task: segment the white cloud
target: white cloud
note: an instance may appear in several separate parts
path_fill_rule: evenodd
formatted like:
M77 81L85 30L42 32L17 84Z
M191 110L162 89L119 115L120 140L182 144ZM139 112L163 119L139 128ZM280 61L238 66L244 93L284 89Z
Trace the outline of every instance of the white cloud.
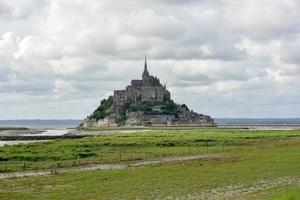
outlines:
M71 94L76 92L77 90L73 87L71 83L63 80L55 80L54 82L54 86L53 90L54 96L55 99L66 98Z
M168 40L175 40L180 37L186 32L186 28L184 24L179 21L175 16L169 15L160 15L153 10L149 9L145 9L141 10L136 13L133 12L129 18L128 21L127 25L131 32L135 35L145 36L152 37L166 38Z
M6 32L6 33L2 35L0 42L0 56L13 57L14 53L18 50L18 44L17 44L19 40L15 34L16 33L10 32Z
M300 58L298 54L300 47L300 11L300 3L296 0L283 1L279 0L262 1L258 0L176 1L134 1L63 0L0 1L0 93L2 97L0 110L19 105L20 110L29 110L34 106L34 118L47 117L47 113L41 110L50 105L49 118L80 118L85 116L97 105L100 98L104 98L114 89L122 89L131 79L139 78L143 65L143 56L148 55L150 72L158 76L170 89L175 100L189 104L194 110L221 117L247 116L252 117L272 116L279 117L299 116L300 105L293 101L299 98ZM66 110L72 110L68 117L64 114L55 115L55 105L64 105ZM288 109L292 103L295 107L290 115L282 111L284 106ZM16 110L12 109L10 118L20 117ZM247 114L243 108L250 106L253 111ZM268 105L262 114L260 110L262 105ZM1 113L0 118L9 117ZM71 108L76 105L76 112ZM228 106L228 110L224 109L224 105Z

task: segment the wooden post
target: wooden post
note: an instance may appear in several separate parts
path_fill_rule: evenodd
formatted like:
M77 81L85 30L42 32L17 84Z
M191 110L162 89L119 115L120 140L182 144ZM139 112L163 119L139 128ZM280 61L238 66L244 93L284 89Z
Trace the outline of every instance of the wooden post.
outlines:
M23 169L25 172L26 167L25 158L23 161Z
M119 153L119 161L122 161L121 152L120 150Z
M78 154L77 159L78 164L80 164L80 156Z
M208 142L206 142L206 151L208 154Z
M6 173L7 169L7 164L5 160L4 162L4 170Z

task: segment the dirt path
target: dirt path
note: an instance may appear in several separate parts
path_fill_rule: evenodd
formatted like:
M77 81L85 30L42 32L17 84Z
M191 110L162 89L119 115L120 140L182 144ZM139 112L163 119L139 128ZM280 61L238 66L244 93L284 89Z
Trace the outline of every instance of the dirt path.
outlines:
M201 191L202 192L196 193L192 193L188 195L180 197L174 197L170 196L163 199L168 200L174 199L177 200L212 200L235 199L242 199L249 195L254 195L265 190L286 185L300 185L300 177L291 177L287 176L274 179L263 180L259 180L248 184L234 184ZM64 168L55 170L57 173L70 172L80 171L99 170L115 170L127 168L132 167L137 167L174 162L192 160L202 160L221 159L232 158L227 155L221 154L204 154L202 155L185 156L177 157L167 157L150 160L139 161L134 163L124 164L95 164L70 168ZM12 178L33 177L51 175L51 171L41 171L37 172L31 171L33 172L20 172L12 173L0 174L0 179Z
M248 184L234 184L223 187L220 187L208 190L205 190L199 193L191 194L187 195L187 196L178 197L174 197L168 196L170 197L165 198L165 200L175 200L212 200L235 199L243 199L248 195L253 195L258 192L259 192L273 188L286 185L300 185L300 178L292 177L287 177L289 176L285 177L281 177L276 179L265 180L261 180Z
M32 177L50 175L56 173L66 172L79 171L100 170L108 170L123 169L129 167L138 167L147 165L158 164L180 161L194 160L198 160L198 159L202 160L217 159L223 159L227 157L229 157L223 154L203 154L201 155L186 156L174 157L167 157L149 160L146 160L133 163L125 164L94 164L88 165L69 168L55 169L55 172L53 170L51 174L51 170L45 171L32 171L24 172L4 173L0 174L0 179L13 178Z

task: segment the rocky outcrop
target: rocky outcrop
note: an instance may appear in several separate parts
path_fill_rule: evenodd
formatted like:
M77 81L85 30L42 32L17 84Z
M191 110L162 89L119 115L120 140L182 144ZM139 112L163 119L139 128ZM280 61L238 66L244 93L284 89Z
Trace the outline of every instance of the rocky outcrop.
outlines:
M121 125L132 126L214 126L214 121L210 116L199 114L188 109L188 108L185 104L181 105L175 103L170 97L170 92L167 90L165 85L163 86L158 78L150 75L147 68L147 64L145 59L144 71L142 75L142 80L132 80L130 85L127 86L125 90L115 90L113 96L111 96L107 99L102 100L100 106L89 116L84 120L83 125L85 127L119 126Z

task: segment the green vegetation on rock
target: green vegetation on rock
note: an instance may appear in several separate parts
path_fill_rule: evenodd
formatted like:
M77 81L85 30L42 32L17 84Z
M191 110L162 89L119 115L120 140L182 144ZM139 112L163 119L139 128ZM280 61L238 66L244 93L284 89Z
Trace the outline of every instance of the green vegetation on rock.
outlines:
M108 99L103 99L101 102L99 107L94 111L92 115L90 115L90 119L91 118L97 119L96 120L105 118L108 114L108 109L112 106L113 102L113 97L111 96L109 96Z
M178 114L182 112L181 111L179 108L179 105L174 102L173 100L167 99L162 102L156 101L151 102L145 101L137 104L133 103L126 105L125 108L127 110L130 112L134 112L139 111L144 112L144 114L151 115L173 115L178 116ZM154 110L152 108L156 106L160 107L160 111Z

